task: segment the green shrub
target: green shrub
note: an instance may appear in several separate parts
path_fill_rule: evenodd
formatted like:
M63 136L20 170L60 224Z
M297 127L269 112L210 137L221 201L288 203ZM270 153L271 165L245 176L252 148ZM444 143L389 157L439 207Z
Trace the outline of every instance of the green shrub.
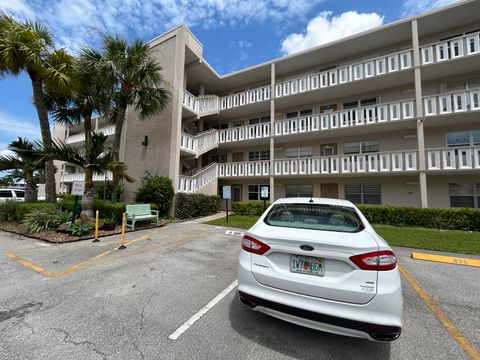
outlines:
M425 208L400 207L384 206L371 206L359 205L358 207L371 224L382 224L396 226L406 226L455 230L480 231L480 211L472 209L447 209Z
M87 235L91 233L93 229L91 224L87 222L80 221L75 223L70 226L70 231L72 235L77 236L82 236Z
M23 224L26 232L30 234L33 233L37 233L46 230L51 230L55 229L64 222L65 215L60 215L61 211L60 207L57 207L53 207L35 208L27 212L23 220Z
M142 187L137 192L137 197L136 201L139 203L150 203L156 205L161 216L167 215L171 207L174 191L171 179L167 177L157 176L152 176L148 173L142 180Z
M264 203L262 202L233 202L232 204L232 208L231 208L234 213L238 215L254 215L259 216L263 214L264 210ZM270 204L268 201L265 206L267 209Z
M59 193L61 194L57 194L57 198L64 200L71 201L73 201L75 196L76 195L73 195L65 193Z
M209 196L202 194L192 194L178 193L176 196L175 217L182 219L193 218L215 214L220 209L221 205L221 198L218 196Z
M18 203L15 201L7 201L0 203L0 221L11 221L16 220L16 211Z
M115 217L118 222L121 221L122 215L125 211L126 203L120 202L113 202L109 200L105 200L95 199L94 206L94 210L99 210L100 216L101 218L110 217ZM61 207L65 210L71 212L73 211L74 202L69 200L65 200L60 203ZM80 206L81 206L79 200L77 212L81 212ZM152 205L152 210L156 209L156 207Z
M21 221L25 218L26 214L27 214L33 210L40 210L50 208L56 208L60 207L60 206L54 203L38 202L33 202L31 203L17 203L15 214L15 216L16 220Z
M105 182L107 183L99 183L95 185L95 197L99 199L110 199L112 198L113 190L113 182L109 181ZM124 188L122 184L118 184L117 187L117 201L119 201L123 192Z

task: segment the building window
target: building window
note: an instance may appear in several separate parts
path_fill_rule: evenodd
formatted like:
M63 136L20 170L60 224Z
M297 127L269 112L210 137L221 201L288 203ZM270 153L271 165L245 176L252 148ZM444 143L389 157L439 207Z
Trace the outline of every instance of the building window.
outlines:
M313 149L310 145L306 147L299 147L287 148L286 151L286 157L289 158L296 158L309 157L313 156Z
M345 199L350 201L355 204L377 205L381 205L381 184L345 184Z
M292 197L313 197L313 185L286 185L285 188L285 195L287 198Z
M270 151L268 150L262 150L258 151L249 151L249 153L248 157L249 161L254 161L269 160L270 158Z
M260 118L254 118L249 120L249 125L254 125L264 123L269 123L270 121L270 117L262 117Z
M208 156L208 163L226 163L227 161L227 154L212 154Z
M308 116L313 114L313 110L311 109L306 109L302 110L289 112L286 113L286 118L288 119L300 117L304 116Z
M263 186L267 186L265 185L248 185L248 200L251 201L256 201L260 200L260 187Z
M449 183L448 186L450 201L450 207L455 208L480 208L480 183Z
M375 97L371 98L370 98L359 100L344 102L343 105L343 109L351 109L361 107L376 105L377 103L377 98Z
M362 153L377 152L379 151L379 141L377 140L368 140L364 141L360 141L350 142L344 143L344 154Z
M450 132L446 133L446 142L448 147L455 146L463 146L480 145L480 130L474 130L472 131Z

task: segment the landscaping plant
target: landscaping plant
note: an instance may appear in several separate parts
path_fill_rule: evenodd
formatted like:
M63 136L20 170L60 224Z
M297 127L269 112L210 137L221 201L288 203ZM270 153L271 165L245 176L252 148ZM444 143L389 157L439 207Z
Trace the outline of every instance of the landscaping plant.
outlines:
M167 215L171 207L174 194L174 191L171 179L163 176L153 176L147 173L147 175L142 178L142 185L137 192L136 200L140 203L150 203L156 205L161 216Z
M214 195L215 196L210 196L202 194L194 194L178 193L176 196L175 217L182 219L193 218L210 215L214 214L218 212L221 206L221 197Z
M62 212L60 208L55 206L56 207L49 207L32 209L31 211L26 214L22 222L25 230L29 234L38 233L47 230L53 230L63 223L66 217L65 215L58 215Z
M15 201L6 201L1 203L0 204L0 221L11 221L16 220L16 214L17 204L19 204Z
M92 225L88 222L84 221L78 221L70 226L70 229L71 235L76 236L83 236L87 235L91 233L93 229Z

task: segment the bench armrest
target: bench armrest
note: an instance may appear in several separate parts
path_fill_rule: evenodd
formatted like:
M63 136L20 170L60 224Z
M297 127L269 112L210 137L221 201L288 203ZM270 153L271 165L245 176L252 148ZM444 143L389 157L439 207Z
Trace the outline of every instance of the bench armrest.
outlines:
M159 211L157 210L151 210L151 213L157 215L159 215Z
M130 218L134 219L135 218L135 214L134 213L130 213L126 212L126 218Z

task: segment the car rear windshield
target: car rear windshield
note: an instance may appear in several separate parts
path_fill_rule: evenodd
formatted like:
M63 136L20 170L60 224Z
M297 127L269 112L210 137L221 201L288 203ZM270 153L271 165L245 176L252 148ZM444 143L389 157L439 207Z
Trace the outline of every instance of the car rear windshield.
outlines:
M354 208L342 206L319 204L280 203L273 206L264 219L265 224L272 226L318 230L328 231L347 232L349 233L358 232L365 228L362 222Z

